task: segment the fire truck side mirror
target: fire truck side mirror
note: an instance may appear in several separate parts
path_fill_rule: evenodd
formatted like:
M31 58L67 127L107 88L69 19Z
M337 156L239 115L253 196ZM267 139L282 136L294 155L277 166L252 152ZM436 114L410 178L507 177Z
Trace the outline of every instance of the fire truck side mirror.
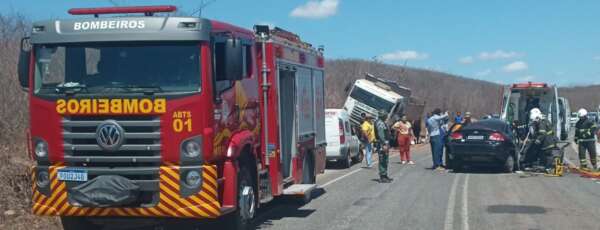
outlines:
M24 37L21 41L20 53L19 57L18 68L18 76L21 87L25 90L28 90L29 86L30 64L31 53L31 49L30 38L28 37Z
M225 50L225 68L224 70L226 79L234 81L243 79L243 51L242 53L243 46L240 40L233 38L229 38L226 43Z

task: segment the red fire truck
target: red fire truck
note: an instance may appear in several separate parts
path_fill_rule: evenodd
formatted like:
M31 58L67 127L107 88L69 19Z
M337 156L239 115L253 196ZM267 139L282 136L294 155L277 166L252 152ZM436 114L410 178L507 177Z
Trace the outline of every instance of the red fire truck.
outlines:
M175 6L146 6L142 7L81 8L68 10L71 15L94 15L65 20L51 20L34 22L30 37L23 39L19 65L19 82L29 92L30 104L29 152L36 165L32 169L33 191L33 214L60 216L65 229L95 229L111 223L116 219L152 221L179 218L196 219L225 217L227 223L236 229L243 229L250 223L260 205L284 195L306 197L315 186L316 175L323 172L325 164L324 91L324 60L321 49L316 49L293 33L277 28L256 25L253 31L222 22L194 17L173 17L168 14L177 10ZM108 14L121 14L115 17L102 16Z

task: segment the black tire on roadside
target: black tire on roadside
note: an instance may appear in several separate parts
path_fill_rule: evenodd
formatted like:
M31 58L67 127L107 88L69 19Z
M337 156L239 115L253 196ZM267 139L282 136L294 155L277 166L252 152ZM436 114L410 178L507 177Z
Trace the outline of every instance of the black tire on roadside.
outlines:
M508 155L504 163L503 167L503 171L506 173L510 173L514 172L515 168L515 160L513 155L511 154L509 155Z
M348 150L343 159L340 159L339 162L344 169L350 168L352 165L353 160L352 160L350 152L350 150Z
M83 217L61 217L61 221L63 229L66 230L78 230L82 229L87 230L99 230L103 229L103 226L94 224L94 223Z
M364 158L364 154L363 150L359 148L359 150L357 154L358 155L352 158L354 164L355 163L360 163L362 162Z
M515 160L514 171L518 171L521 170L521 161L520 157L518 153L515 153Z

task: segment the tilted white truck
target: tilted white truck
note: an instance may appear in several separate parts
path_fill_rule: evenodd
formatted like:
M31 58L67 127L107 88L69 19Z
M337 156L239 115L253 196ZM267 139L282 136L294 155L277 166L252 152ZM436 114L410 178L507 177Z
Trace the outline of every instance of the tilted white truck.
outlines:
M387 111L387 116L386 121L389 123L394 116L405 115L409 116L409 119L417 119L421 117L423 112L424 103L417 103L416 99L411 97L411 89L402 86L394 82L376 77L370 74L366 74L365 78L356 80L352 86L344 106L350 115L350 120L353 125L358 125L362 122L361 114L364 113L376 117L379 111Z

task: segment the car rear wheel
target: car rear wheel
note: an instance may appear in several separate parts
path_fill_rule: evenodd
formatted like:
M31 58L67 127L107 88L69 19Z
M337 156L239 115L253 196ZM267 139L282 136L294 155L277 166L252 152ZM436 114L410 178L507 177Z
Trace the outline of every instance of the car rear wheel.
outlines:
M351 155L349 149L343 158L338 160L338 161L344 169L351 167L352 163L352 160Z
M363 161L364 157L364 152L360 147L357 154L358 155L352 158L354 164L355 163L359 163Z
M513 155L511 153L506 159L504 163L503 170L503 171L507 173L511 173L514 172L515 168L515 160Z

